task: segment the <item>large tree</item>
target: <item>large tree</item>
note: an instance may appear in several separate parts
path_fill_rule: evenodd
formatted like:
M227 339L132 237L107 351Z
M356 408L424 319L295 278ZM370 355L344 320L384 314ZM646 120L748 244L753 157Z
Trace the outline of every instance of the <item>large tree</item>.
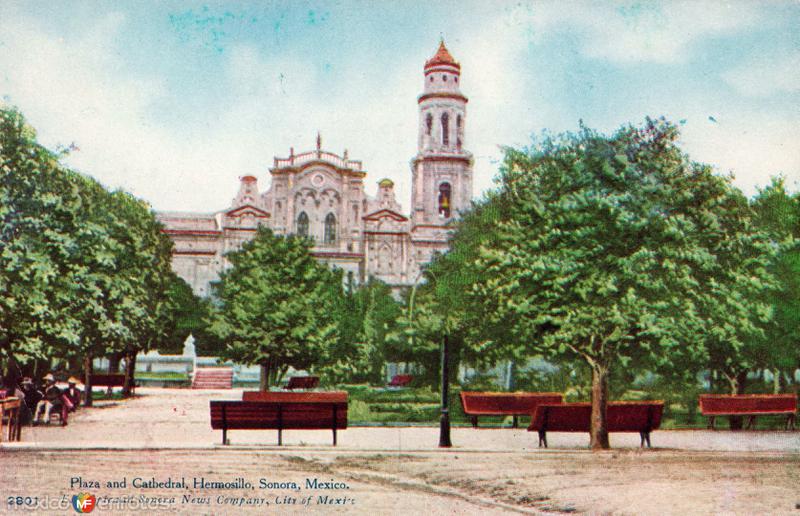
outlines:
M351 281L346 285L344 295L337 297L337 302L331 309L338 326L338 339L326 348L325 355L320 372L324 374L329 381L348 382L369 382L373 384L382 384L385 380L383 376L384 368L387 358L387 336L392 329L400 311L400 304L393 298L391 288L379 280L371 278L365 283L357 286Z
M591 448L609 448L606 415L611 367L633 360L657 365L669 360L700 360L707 353L707 333L720 317L724 302L718 296L735 295L737 313L723 318L726 325L738 323L753 327L765 314L749 305L739 294L769 280L759 256L760 242L737 213L734 221L724 220L738 196L727 179L714 175L709 168L691 162L677 147L677 128L663 121L648 120L643 128L625 127L609 138L584 128L579 133L547 138L533 148L522 150L507 149L500 176L501 185L497 199L508 213L496 226L494 238L482 245L477 266L484 271L469 291L488 321L513 320L519 334L528 335L530 351L582 357L592 371ZM739 255L749 257L732 274L726 267L734 253L724 254L737 246L746 247ZM735 280L747 279L746 288L736 289Z
M218 355L224 347L224 344L208 332L209 317L212 309L212 301L208 298L201 298L194 293L191 286L181 278L173 274L169 281L167 294L170 304L173 308L170 319L163 324L163 332L155 346L161 354L180 354L187 337L191 334L195 340L195 347L198 355Z
M151 345L172 309L166 298L166 288L170 272L171 242L163 234L148 205L124 192L110 192L93 179L65 168L59 162L60 155L47 150L36 142L35 133L13 109L0 109L0 310L0 358L6 357L11 372L19 374L19 365L38 361L48 368L53 359L84 363L88 381L93 357L114 353L128 356L130 388L134 353Z
M10 374L19 375L19 364L48 357L58 343L77 344L77 337L73 322L64 308L70 297L71 284L66 278L64 259L74 247L74 234L80 223L80 197L78 188L74 181L60 170L57 155L37 144L35 132L16 110L0 108L0 357L10 362L7 368Z
M457 222L456 230L449 242L449 251L435 256L418 277L416 286L407 292L404 299L405 306L389 339L388 356L391 360L416 363L424 366L423 379L435 387L439 382L442 340L447 336L449 344L451 381L457 375L461 362L477 367L494 365L500 359L520 359L527 355L527 349L515 331L516 327L512 320L514 314L508 313L499 321L490 321L485 318L481 307L470 294L474 284L481 281L483 270L479 264L480 250L483 245L491 245L496 236L495 228L505 215L503 204L498 202L494 193L489 193Z
M790 194L787 190L784 177L775 177L769 185L759 191L752 203L755 212L756 222L769 236L777 252L770 266L770 270L776 279L777 287L766 300L771 304L774 316L771 324L767 326L762 346L759 366L772 369L775 393L779 392L784 381L791 381L793 371L800 367L800 193Z
M239 362L261 365L261 390L266 390L283 375L290 366L299 369L308 369L323 361L326 347L336 340L338 331L336 319L332 311L342 293L342 275L319 263L311 254L311 241L297 236L276 236L268 229L261 226L252 240L243 244L241 249L225 255L231 266L212 287L218 304L209 330L226 343L225 356Z

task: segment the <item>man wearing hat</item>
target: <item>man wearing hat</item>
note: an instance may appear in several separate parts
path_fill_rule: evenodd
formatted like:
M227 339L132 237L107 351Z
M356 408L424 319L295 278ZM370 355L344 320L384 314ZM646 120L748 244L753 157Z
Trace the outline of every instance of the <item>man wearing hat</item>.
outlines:
M23 398L26 409L21 412L22 416L21 420L23 424L27 424L31 422L31 419L39 402L43 396L41 392L36 387L30 377L24 377L20 383L20 387L23 394Z
M78 380L74 377L70 377L68 380L68 388L64 394L69 401L71 405L69 409L70 412L77 410L80 404L81 400L82 392L77 386Z
M56 386L54 376L49 373L43 378L45 383L44 392L44 398L37 404L33 422L35 424L41 422L49 424L51 411L55 408L60 411L63 404L61 399L62 393L60 389ZM62 412L62 424L66 424L65 423ZM40 419L43 413L44 419Z

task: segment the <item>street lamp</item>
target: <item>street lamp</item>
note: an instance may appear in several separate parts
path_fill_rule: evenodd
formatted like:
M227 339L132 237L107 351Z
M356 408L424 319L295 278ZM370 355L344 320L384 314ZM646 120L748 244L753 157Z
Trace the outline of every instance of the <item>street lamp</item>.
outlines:
M441 361L441 406L440 425L439 448L445 448L453 447L450 436L450 423L448 403L449 395L449 340L446 328L443 334L440 351ZM412 289L409 302L409 312L410 318L413 322L413 312L416 290L420 280L424 274L429 274L434 282L438 279L430 270L422 270L417 278Z

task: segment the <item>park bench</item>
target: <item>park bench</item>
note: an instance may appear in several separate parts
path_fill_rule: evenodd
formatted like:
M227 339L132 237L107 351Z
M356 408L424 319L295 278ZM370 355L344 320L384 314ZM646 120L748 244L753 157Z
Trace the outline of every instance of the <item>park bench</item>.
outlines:
M413 379L413 375L403 374L398 374L393 376L387 386L392 387L406 387L411 383Z
M0 440L2 440L3 430L3 422L6 421L8 426L8 441L21 441L21 430L22 426L20 418L20 409L22 401L19 398L13 397L0 399Z
M545 393L523 392L510 393L504 392L479 392L461 391L460 395L464 414L469 416L474 428L478 428L478 416L513 416L512 425L516 429L518 422L517 417L531 415L537 406L544 403L549 404L559 404L563 402L563 396L559 393Z
M763 415L787 415L785 429L794 429L795 417L797 409L797 394L732 395L705 394L699 396L699 405L702 415L709 418L708 428L714 429L715 417L720 416L734 417L739 416L748 416L748 422L746 428L751 428L755 421L756 416Z
M641 402L610 402L607 406L607 416L606 420L608 432L639 432L641 439L641 447L646 443L650 447L650 432L660 427L663 410L663 401L643 401ZM538 406L533 414L528 431L538 431L539 437L539 446L547 447L546 432L590 432L591 416L591 403L568 403L566 404L543 404Z
M347 428L347 392L313 392L305 393L259 392L245 391L242 401L211 401L210 405L212 429L222 430L222 444L229 444L226 431L244 429L254 430L265 429L278 429L278 445L282 445L282 430L287 429L331 429L333 433L333 446L337 445L337 430Z
M283 388L287 390L302 389L311 389L316 388L319 384L319 377L315 376L292 376L289 380L288 384Z
M92 373L90 376L90 380L92 388L97 387L107 387L110 394L114 387L124 387L125 383L125 374L119 373Z

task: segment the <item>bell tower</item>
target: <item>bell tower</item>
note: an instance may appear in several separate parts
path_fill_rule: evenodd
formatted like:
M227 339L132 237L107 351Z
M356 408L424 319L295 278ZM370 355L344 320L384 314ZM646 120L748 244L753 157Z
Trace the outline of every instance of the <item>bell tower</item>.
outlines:
M460 91L460 64L454 60L442 40L434 56L425 63L423 92L418 98L419 113L418 152L411 162L412 174L412 227L421 226L428 228L444 227L462 211L469 208L472 195L472 155L464 149L467 98ZM441 234L435 240L446 239L446 234Z

